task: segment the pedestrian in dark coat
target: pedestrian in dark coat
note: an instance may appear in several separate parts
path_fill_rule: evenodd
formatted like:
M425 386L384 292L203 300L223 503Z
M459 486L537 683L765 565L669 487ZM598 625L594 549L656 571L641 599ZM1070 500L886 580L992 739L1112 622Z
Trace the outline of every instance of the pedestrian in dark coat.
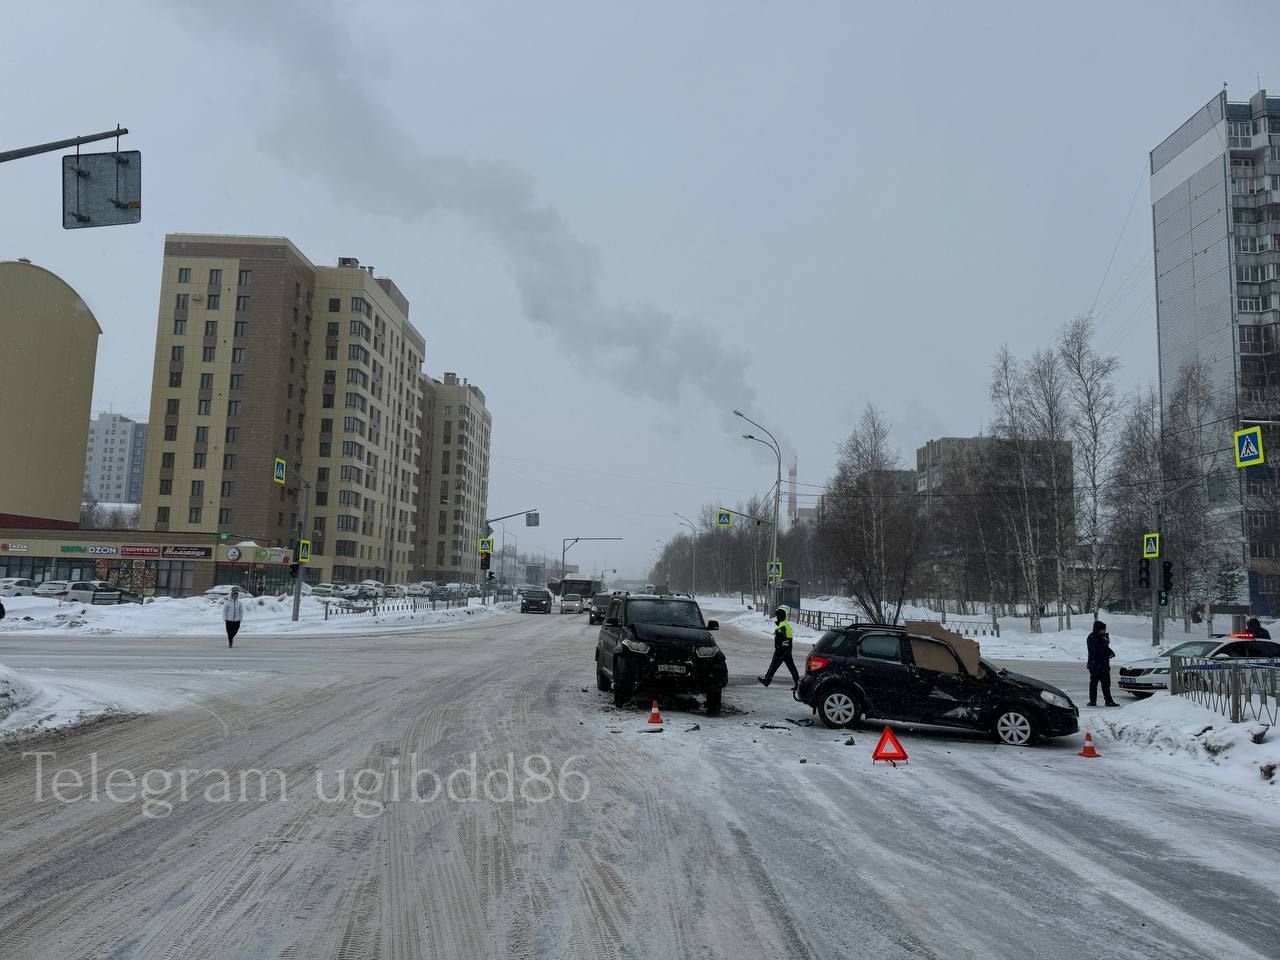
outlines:
M793 689L798 685L799 677L798 671L792 657L793 629L785 608L780 607L775 612L775 629L774 634L775 652L770 666L765 676L756 678L763 686L769 686L774 674L779 667L785 664L793 679Z
M1087 666L1090 676L1089 695L1088 706L1097 706L1098 687L1101 686L1106 706L1119 706L1112 698L1110 684L1110 660L1116 655L1110 646L1106 623L1095 620L1092 631L1087 638Z
M1254 638L1268 640L1272 639L1268 630L1262 626L1257 618L1250 618L1246 624L1248 631L1252 634Z

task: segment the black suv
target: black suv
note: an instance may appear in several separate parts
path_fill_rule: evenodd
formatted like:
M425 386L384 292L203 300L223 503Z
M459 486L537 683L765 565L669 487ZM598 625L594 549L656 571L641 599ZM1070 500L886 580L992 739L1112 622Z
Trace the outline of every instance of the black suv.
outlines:
M550 592L544 588L535 588L524 592L521 596L520 603L520 613L533 612L550 614L552 606L552 597Z
M900 626L857 624L828 631L813 648L795 697L813 708L826 726L836 728L850 726L863 716L990 731L999 743L1027 746L1043 736L1064 736L1078 732L1078 710L1065 692L1032 678L995 667L977 658L975 644L970 652L938 638L913 635Z
M660 595L640 595L620 594L611 597L595 650L597 685L602 692L612 689L615 706L622 706L641 688L673 689L704 694L707 714L720 712L723 688L727 683L727 660L710 632L719 629L716 620L704 621L698 604L691 599Z
M609 604L613 594L606 592L602 592L594 595L588 602L589 624L603 623L605 619Z

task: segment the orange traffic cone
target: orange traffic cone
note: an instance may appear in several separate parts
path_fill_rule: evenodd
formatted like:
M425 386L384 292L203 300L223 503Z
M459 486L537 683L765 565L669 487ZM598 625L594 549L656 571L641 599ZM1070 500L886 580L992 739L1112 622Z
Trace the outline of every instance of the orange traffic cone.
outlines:
M652 700L651 711L648 720L649 724L663 724L656 699Z
M1087 758L1097 758L1101 755L1095 750L1090 732L1086 731L1084 737L1084 746L1078 755Z

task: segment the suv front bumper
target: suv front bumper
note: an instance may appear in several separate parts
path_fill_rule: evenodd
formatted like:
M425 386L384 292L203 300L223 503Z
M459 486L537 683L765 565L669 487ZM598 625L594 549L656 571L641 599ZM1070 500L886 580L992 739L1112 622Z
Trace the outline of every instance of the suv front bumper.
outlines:
M659 657L630 653L623 660L628 678L638 687L650 687L701 692L724 688L727 684L727 663L723 657L701 658L694 655L687 659L671 657Z

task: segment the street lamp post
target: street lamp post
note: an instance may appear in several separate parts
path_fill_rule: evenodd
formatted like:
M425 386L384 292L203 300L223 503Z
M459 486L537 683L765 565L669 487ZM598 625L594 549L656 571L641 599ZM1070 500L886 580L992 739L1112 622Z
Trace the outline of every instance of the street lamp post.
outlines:
M691 586L691 596L696 599L696 545L697 531L696 527L691 520L678 513L673 514L690 528L692 533L692 545L691 549L692 559Z
M761 430L769 437L769 442L750 434L743 434L743 438L759 442L771 448L777 459L777 469L770 557L770 570L772 570L772 563L777 562L777 544L779 513L781 490L781 455L780 446L770 431L738 410L733 410L734 414ZM771 589L770 606L774 605L776 592L773 588L774 580L771 571L768 577L768 581Z

